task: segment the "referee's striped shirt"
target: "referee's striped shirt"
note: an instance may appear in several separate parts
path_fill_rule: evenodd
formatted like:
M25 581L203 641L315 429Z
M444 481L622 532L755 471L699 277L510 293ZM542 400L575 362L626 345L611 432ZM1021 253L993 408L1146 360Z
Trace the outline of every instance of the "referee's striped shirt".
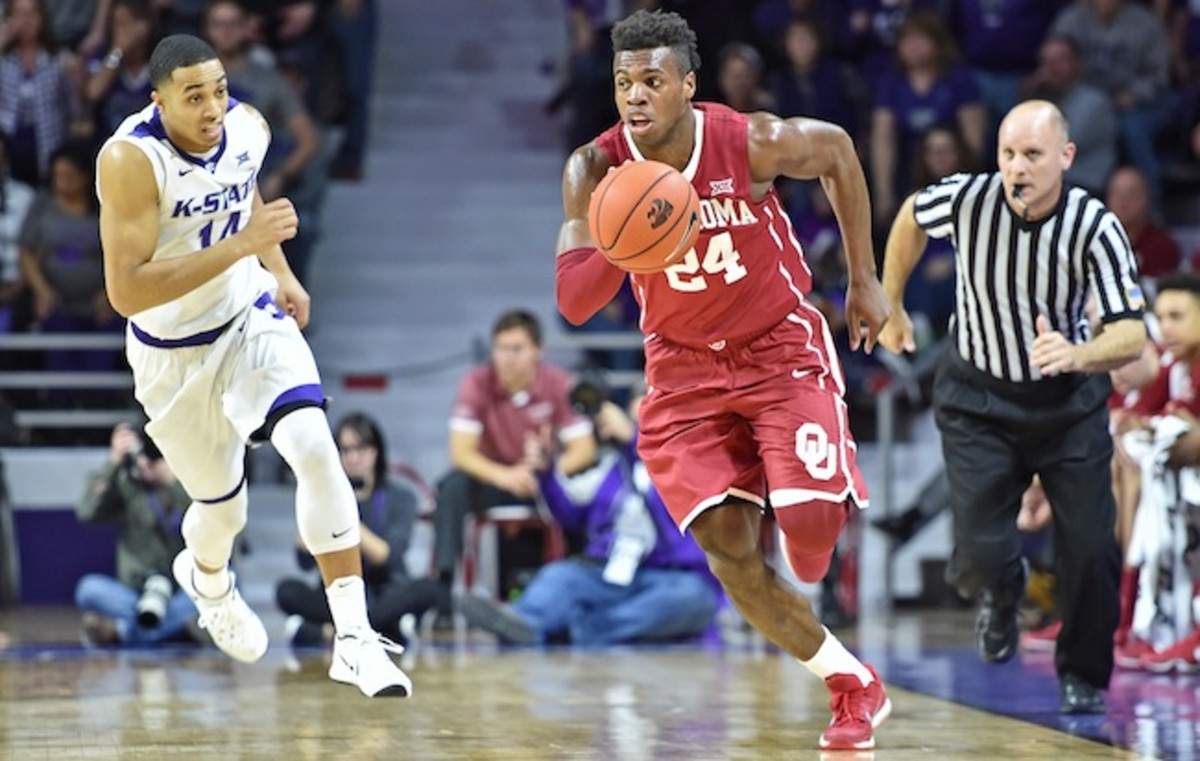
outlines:
M1091 338L1085 308L1090 294L1094 294L1101 322L1141 317L1145 306L1137 280L1136 265L1126 233L1117 219L1102 203L1081 189L1067 186L1056 212L1045 219L1025 223L1006 203L1000 173L974 175L957 173L919 191L915 200L915 219L930 237L949 238L955 247L957 264L955 330L958 353L978 369L997 378L1017 383L1042 378L1029 361L1030 348L1036 336L1036 316L1043 313L1054 328L1076 344Z

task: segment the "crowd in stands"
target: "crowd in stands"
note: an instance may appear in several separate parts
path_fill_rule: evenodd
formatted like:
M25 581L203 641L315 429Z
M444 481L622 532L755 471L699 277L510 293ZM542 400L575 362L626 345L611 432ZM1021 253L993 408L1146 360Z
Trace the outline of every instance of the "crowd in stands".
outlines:
M870 187L879 247L901 199L951 173L995 170L995 137L1001 116L1027 97L1051 100L1063 111L1078 151L1065 179L1102 200L1121 221L1136 255L1142 288L1153 303L1148 322L1155 342L1141 361L1114 373L1115 487L1119 509L1116 531L1126 565L1121 584L1121 622L1114 650L1119 667L1159 672L1200 670L1200 588L1195 539L1200 497L1188 473L1200 464L1200 426L1196 426L1196 304L1200 303L1200 284L1191 273L1200 262L1195 234L1200 225L1200 8L1183 0L762 0L752 3L641 0L625 4L564 0L572 29L567 91L590 100L564 131L568 151L610 126L616 110L595 108L596 93L606 89L603 76L577 88L579 72L601 72L612 51L599 42L623 10L663 8L686 16L703 44L697 99L719 101L739 111L769 110L783 117L808 116L839 124L855 139ZM779 183L815 278L811 300L820 305L843 342L840 315L846 280L839 230L821 187L811 183ZM1022 642L1031 649L1052 649L1061 626L1054 614L1055 539L1049 526L1052 507L1034 483L1017 524L1031 536L1030 630ZM954 304L955 264L950 245L932 239L904 294L920 349L934 346L947 332ZM872 358L842 352L851 408L871 407L883 368ZM519 603L503 615L474 608L478 620L511 639L527 638L537 622ZM636 331L636 309L623 325L614 306L581 329L585 331ZM1148 495L1140 488L1151 477L1181 479L1173 491L1161 485ZM1133 457L1127 449L1157 432L1160 444ZM586 360L604 366L612 357L593 351ZM1161 283L1166 292L1162 303L1153 302Z
M876 225L875 242L880 248L899 201L916 189L953 172L995 169L995 134L1000 118L1016 103L1031 96L1051 100L1063 109L1079 151L1067 180L1122 208L1140 207L1126 220L1145 277L1191 267L1199 251L1182 233L1200 223L1200 10L1181 0L881 0L761 0L752 3L710 2L565 0L571 32L566 86L569 103L587 102L573 111L563 145L569 151L615 122L615 109L596 107L609 95L607 30L625 12L641 8L673 10L686 17L703 45L697 99L719 101L741 111L769 110L783 117L806 116L837 123L854 138L867 173ZM815 277L813 298L835 324L846 282L838 230L822 191L812 183L779 183ZM935 243L910 282L907 300L918 326L918 347L930 346L945 334L953 300L953 259ZM881 370L873 361L854 361L847 367L850 402L869 406ZM613 308L582 329L590 331L636 330L636 311L622 323Z
M125 325L108 304L104 292L94 173L96 150L124 119L149 104L152 87L147 61L162 36L182 32L204 37L220 55L229 77L231 97L254 105L272 124L273 142L258 186L266 201L287 194L304 220L299 236L285 245L291 266L303 281L320 231L320 209L329 179L355 181L363 178L368 98L373 66L375 0L170 0L5 0L0 21L0 333L120 333ZM114 370L124 367L119 350L47 350L41 353L0 351L0 370ZM58 409L131 405L128 395L0 388L13 406ZM97 442L78 432L62 441L100 443L106 434L96 430ZM57 437L42 441L34 436L30 443L59 443Z

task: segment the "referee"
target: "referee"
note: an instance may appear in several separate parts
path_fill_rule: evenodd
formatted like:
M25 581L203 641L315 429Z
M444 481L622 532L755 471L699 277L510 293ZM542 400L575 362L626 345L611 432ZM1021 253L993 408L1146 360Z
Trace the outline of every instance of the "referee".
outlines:
M955 546L946 578L964 597L979 593L981 604L976 623L977 646L984 661L1004 662L1013 656L1017 642L1016 610L1026 584L1016 520L1022 494L1037 474L1053 507L1059 601L1063 624L1057 643L1056 660L1063 713L1102 713L1113 664L1113 634L1117 624L1119 556L1114 537L1115 506L1110 483L1111 441L1106 403L1111 390L1107 372L1139 356L1144 342L1143 301L1128 237L1115 216L1085 191L1063 183L1076 153L1061 112L1047 101L1028 101L1013 107L1001 124L998 139L998 173L950 176L909 196L898 213L886 245L883 284L893 310L878 343L893 351L914 350L912 324L901 303L906 283L930 236L951 239L956 251L957 279L953 337L934 384L933 400L951 492ZM1102 326L1093 337L1084 309L1093 297Z

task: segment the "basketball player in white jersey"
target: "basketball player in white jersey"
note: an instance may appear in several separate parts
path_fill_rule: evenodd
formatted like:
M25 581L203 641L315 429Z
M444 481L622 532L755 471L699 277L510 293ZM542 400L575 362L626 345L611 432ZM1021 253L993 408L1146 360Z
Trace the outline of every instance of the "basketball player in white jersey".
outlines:
M310 298L290 270L279 243L296 235L298 217L286 198L264 205L255 184L271 135L259 112L230 98L224 69L210 45L188 34L165 37L151 55L152 104L126 120L100 150L97 178L107 292L114 309L128 318L127 355L134 374L136 396L150 419L146 429L195 502L182 525L187 547L175 560L174 576L199 606L201 624L221 649L242 662L256 662L268 648L266 629L240 596L228 565L235 537L245 524L247 509L243 454L247 443L270 440L295 473L297 519L301 535L320 567L337 633L330 678L357 685L366 696L411 695L412 683L387 654L400 648L376 633L368 619L363 588L356 502L344 472L323 410L324 400L314 359L300 330L308 321Z

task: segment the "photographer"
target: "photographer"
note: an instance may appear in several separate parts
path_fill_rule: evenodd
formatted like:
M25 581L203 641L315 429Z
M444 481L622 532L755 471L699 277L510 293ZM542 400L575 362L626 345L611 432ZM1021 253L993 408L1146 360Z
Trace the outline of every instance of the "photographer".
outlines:
M108 462L90 474L84 497L75 510L79 519L85 522L114 522L120 526L117 548L117 579L101 574L88 574L79 581L75 593L76 604L83 612L83 636L88 645L147 645L187 639L187 623L197 615L193 602L171 581L171 561L182 549L181 522L190 499L176 480L152 441L128 424L120 424L113 429Z
M718 601L718 584L708 571L705 557L691 537L678 531L636 454L636 416L642 393L632 398L628 412L609 400L602 382L585 379L571 391L572 402L593 420L600 451L599 463L575 476L564 475L548 455L550 442L531 442L525 459L535 464L542 494L550 511L565 530L585 533L586 545L583 555L551 563L540 569L513 606L503 606L485 598L468 595L458 601L466 621L514 644L541 644L564 634L577 645L599 645L671 639L699 634L712 624Z

